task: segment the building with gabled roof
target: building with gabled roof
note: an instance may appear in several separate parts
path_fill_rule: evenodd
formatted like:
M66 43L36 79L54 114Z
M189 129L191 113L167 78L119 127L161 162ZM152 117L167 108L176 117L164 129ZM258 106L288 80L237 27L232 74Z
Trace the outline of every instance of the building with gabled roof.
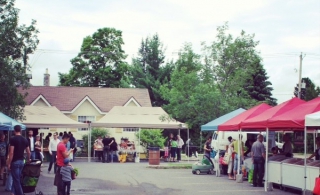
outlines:
M152 107L149 94L148 89L126 88L110 88L88 87L77 87L55 86L32 86L25 90L19 89L19 93L29 93L25 99L27 105L47 107L55 106L59 110L67 116L74 120L79 122L90 121L98 121L115 106L127 106ZM86 128L78 129L60 129L50 128L50 131L70 131L79 132L75 134L76 139L81 139L82 135L86 133L87 129ZM136 130L132 129L121 129L121 132L124 131L133 132ZM118 128L116 131L120 132Z

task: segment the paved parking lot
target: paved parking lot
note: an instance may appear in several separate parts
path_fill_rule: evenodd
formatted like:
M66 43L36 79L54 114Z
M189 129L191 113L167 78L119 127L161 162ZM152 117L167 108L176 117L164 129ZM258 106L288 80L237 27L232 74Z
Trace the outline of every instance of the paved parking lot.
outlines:
M100 163L94 162L90 163L84 162L74 162L73 165L79 169L80 174L78 178L72 182L71 190L71 194L88 194L92 195L99 194L128 194L151 195L181 195L208 194L239 195L239 193L245 195L261 195L259 194L281 195L294 194L291 192L286 192L276 189L270 192L264 192L264 188L255 188L251 186L246 182L242 183L237 183L228 179L226 176L218 177L211 175L193 175L190 169L154 169L146 168L148 164L146 163L126 163L122 164L118 163ZM42 175L38 184L37 189L42 191L46 195L56 194L56 189L53 185L53 174L48 174L46 170L48 165L44 163ZM0 192L3 195L3 187Z

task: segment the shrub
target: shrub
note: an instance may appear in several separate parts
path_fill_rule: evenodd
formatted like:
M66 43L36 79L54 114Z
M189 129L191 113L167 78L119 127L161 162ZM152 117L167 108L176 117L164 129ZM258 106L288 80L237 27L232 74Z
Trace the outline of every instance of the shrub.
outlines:
M163 148L164 146L165 139L162 134L162 130L158 129L144 129L140 131L140 145L147 149L149 147L158 147ZM137 132L136 135L137 138L139 138L139 132Z

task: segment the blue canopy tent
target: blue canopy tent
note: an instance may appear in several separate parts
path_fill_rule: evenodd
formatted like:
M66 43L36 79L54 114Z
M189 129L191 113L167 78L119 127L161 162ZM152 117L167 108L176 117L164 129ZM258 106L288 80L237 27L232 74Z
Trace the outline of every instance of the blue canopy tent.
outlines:
M1 112L0 113L0 130L4 130L11 131L13 130L15 125L20 125L22 130L25 130L26 128L26 126L13 119L6 115Z
M247 110L240 108L238 109L233 111L229 113L219 117L212 121L206 124L201 126L201 131L214 131L218 130L218 126L224 123L229 120Z

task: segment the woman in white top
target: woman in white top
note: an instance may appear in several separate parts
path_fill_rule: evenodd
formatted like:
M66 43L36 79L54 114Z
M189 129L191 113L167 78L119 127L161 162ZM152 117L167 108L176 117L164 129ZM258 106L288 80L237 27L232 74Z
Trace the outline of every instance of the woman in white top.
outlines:
M226 147L226 150L229 160L228 164L228 168L227 172L230 180L232 180L235 178L233 177L232 176L233 160L232 156L233 152L233 147L231 145L232 141L232 137L230 135L228 138L229 143Z
M177 135L177 145L178 143L177 152L177 161L178 163L181 159L181 154L182 146L184 145L184 141L181 139L180 135Z

